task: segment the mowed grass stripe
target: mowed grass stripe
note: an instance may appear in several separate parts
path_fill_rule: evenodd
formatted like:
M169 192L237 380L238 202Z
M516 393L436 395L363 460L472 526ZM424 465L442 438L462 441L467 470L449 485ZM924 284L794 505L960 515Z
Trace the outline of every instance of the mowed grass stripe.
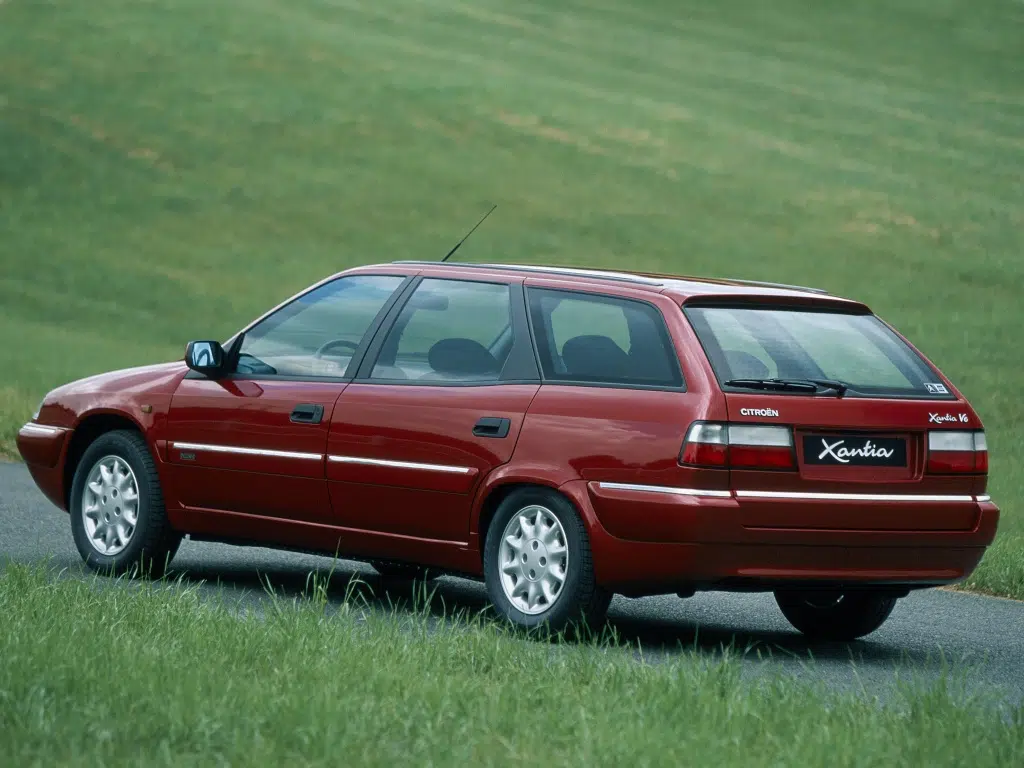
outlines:
M800 99L827 100L834 113L834 94L850 93L851 81L846 77L817 84L819 93L804 87L796 96L788 78L775 85L787 98L788 105L765 99L765 87L774 85L762 78L750 80L750 73L763 72L764 61L758 59L731 63L742 74L732 77L727 68L708 67L704 72L688 67L663 73L648 70L642 77L632 69L605 64L606 69L594 71L589 53L577 54L574 50L551 48L546 41L524 41L515 51L527 60L547 59L552 66L530 74L530 82L578 95L582 93L621 105L634 106L645 101L664 114L688 110L690 123L699 119L718 139L739 139L762 151L777 151L809 162L903 182L907 187L920 187L919 175L889 171L892 161L898 162L903 153L890 153L883 163L872 165L854 156L844 157L835 155L834 133L811 130L785 138L751 127L765 125L765 116L783 115L782 121L802 128ZM406 25L419 39L424 29L437 28L439 38L458 41L457 54L397 36L361 38L367 46L398 48L408 53L457 63L503 75L515 70L521 62L494 64L490 51L502 40L498 31L486 37L475 31L465 31L451 23L418 20ZM967 150L953 150L962 161L994 143L1009 142L1013 148L1024 152L1024 138L997 135L978 129L956 129L969 142ZM654 62L675 61L679 56L661 56L656 43L623 33L598 61L618 62L622 50L635 51L640 46L653 53ZM637 100L633 92L653 93L653 85L664 83L667 74L710 79L710 83L698 87L688 86L684 80L673 81L676 101ZM863 108L874 106L866 98L852 107L861 107L859 116L851 111L850 120L829 119L827 125L834 130L871 141L876 132L869 128L848 128L863 123ZM565 79L565 75L547 76L542 72L573 72L572 66L602 76L602 82L625 81L617 91L587 89L583 83ZM996 175L1005 175L1013 186L1017 177L1002 163L988 160L981 162L967 162L968 168L996 168ZM992 179L980 176L982 183L971 194L990 206L1002 205L1002 199L985 196ZM733 111L733 115L716 120L706 117L695 119L694 114L708 115L707 104ZM895 110L896 121L919 120L930 126L940 122L902 110ZM374 10L375 17L391 19L400 29L401 10ZM914 137L902 141L895 149L914 151ZM810 129L825 127L826 120L806 118ZM578 138L577 146L599 152L588 139ZM695 106L688 108L677 101L681 93ZM814 140L828 137L822 149L813 148ZM935 182L939 190L950 189L941 178ZM466 52L471 46L481 44L478 55ZM578 115L576 103L562 109ZM746 111L746 120L736 120L736 111ZM1021 204L1014 204L1011 210L1021 212ZM1024 121L1016 121L1016 127L1024 130ZM815 71L805 65L797 71ZM737 93L737 84L748 88ZM555 34L546 36L556 42Z
M771 3L734 3L725 8L696 4L667 6L661 2L625 6L613 0L593 3L577 0L573 10L598 9L614 21L655 33L669 26L699 26L728 44L745 39L769 52L798 50L813 63L840 63L846 70L883 73L885 83L897 86L904 83L931 93L940 93L953 86L1012 75L1016 67L1018 32L1024 21L1024 11L1016 0L1003 0L974 4L959 1L936 3L931 0L873 0L856 4L814 3L793 0ZM919 66L927 58L929 68Z
M860 116L873 111L927 124L937 129L957 131L974 120L981 129L986 122L1003 118L1009 121L1008 131L981 135L986 139L1008 139L1018 147L1021 114L1002 114L990 107L973 111L970 104L954 102L974 96L972 100L992 102L994 94L977 94L930 74L926 81L916 70L886 66L861 51L855 56L822 46L822 34L829 30L819 25L794 29L784 25L798 15L779 12L779 5L766 6L769 24L763 27L754 20L744 29L699 20L700 9L689 6L673 12L645 13L642 7L596 6L586 3L587 10L620 11L629 17L616 40L625 43L617 48L634 53L640 44L656 66L670 67L683 76L717 77L724 76L782 92L787 95L821 98L824 93L831 102L856 108ZM573 39L590 40L582 31L607 32L603 25L583 18L572 20ZM888 3L871 11L875 25L885 21L898 7ZM936 116L908 110L907 105L917 102L942 111ZM1024 13L1007 19L1011 30L1024 28ZM1013 77L1015 64L1011 58L1004 74ZM902 85L901 76L915 74L914 80ZM543 36L546 27L537 24L536 31ZM641 28L635 21L641 18L649 25ZM681 61L675 56L684 51L689 55ZM956 116L958 123L950 125L949 117ZM809 9L803 4L797 4L803 13ZM696 65L706 61L710 65L702 68ZM652 61L643 60L647 69Z
M808 157L814 154L807 150L801 150L800 146L792 143L787 145L782 141L771 136L755 135L752 139L763 147L781 148L784 152L788 146L790 152L797 156ZM839 160L840 167L860 169L877 174L881 172L881 168L863 165L854 160L848 158ZM718 88L709 89L708 93L723 94L718 96L719 100L729 101L730 97L729 93ZM731 103L747 103L746 99L736 100L733 94ZM915 180L909 177L903 177L909 183ZM757 104L751 104L751 109L757 110ZM791 116L785 119L792 121L798 119ZM990 141L992 137L986 136L982 138ZM843 92L842 89L832 89L836 92ZM575 85L570 83L567 87L571 88ZM751 62L755 65L759 62ZM423 54L422 48L419 52ZM756 65L753 69L757 71Z

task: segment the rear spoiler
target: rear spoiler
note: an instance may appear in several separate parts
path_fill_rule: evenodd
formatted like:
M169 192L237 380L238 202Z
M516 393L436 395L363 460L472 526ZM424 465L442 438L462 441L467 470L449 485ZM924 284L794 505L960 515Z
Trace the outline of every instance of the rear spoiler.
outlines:
M873 314L872 310L864 303L823 293L790 294L752 293L712 293L689 296L682 300L681 306L728 307L741 306L755 308L759 307L777 309L820 309L849 314Z

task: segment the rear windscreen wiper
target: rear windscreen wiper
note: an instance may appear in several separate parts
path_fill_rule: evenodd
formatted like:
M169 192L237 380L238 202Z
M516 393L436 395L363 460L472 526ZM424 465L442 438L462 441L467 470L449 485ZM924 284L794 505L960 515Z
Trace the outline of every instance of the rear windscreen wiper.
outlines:
M731 387L777 391L805 392L811 394L817 393L820 389L833 390L841 397L848 390L848 385L840 381L828 379L790 379L770 378L768 379L735 379L727 380L724 384Z
M809 381L819 386L830 389L835 390L838 396L842 397L849 388L849 385L839 380L831 379L809 379Z

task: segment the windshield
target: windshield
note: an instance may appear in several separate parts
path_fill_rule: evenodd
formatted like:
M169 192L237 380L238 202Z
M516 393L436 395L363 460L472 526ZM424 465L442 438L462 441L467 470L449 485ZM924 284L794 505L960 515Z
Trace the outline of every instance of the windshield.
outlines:
M686 307L684 311L698 335L720 383L739 379L834 380L847 385L849 396L891 396L948 399L953 398L932 368L876 316L832 311L743 307Z

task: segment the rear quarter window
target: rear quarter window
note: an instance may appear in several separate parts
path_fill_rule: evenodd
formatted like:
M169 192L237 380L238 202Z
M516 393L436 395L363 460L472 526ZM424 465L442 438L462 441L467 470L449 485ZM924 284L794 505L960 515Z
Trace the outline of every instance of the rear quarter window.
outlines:
M530 316L544 378L551 381L613 385L643 388L682 388L684 383L677 357L661 313L646 302L610 296L569 291L529 288L528 293Z
M720 383L743 378L834 379L847 383L852 395L950 398L936 372L912 349L875 315L833 311L729 306L725 307L684 307L684 311L702 344Z

